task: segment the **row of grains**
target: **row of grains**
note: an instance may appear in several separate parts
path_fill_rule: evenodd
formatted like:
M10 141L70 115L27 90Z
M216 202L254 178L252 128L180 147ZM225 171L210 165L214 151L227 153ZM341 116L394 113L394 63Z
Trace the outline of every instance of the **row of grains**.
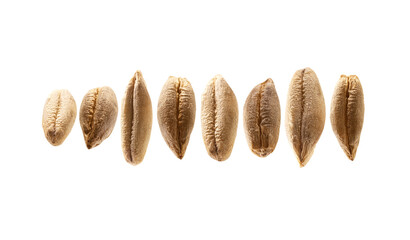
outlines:
M285 123L288 138L301 167L305 166L311 157L323 130L325 121L325 102L319 81L314 71L310 67L296 71L289 86L286 108ZM202 96L201 107L201 120L203 141L209 155L219 161L229 159L236 137L238 121L238 106L235 94L221 75L217 75L208 84ZM158 123L164 140L177 157L183 159L195 121L196 104L194 92L189 81L185 78L169 77L160 94L157 110ZM243 121L246 138L251 151L259 157L265 157L274 151L278 140L281 120L281 112L279 100L273 81L268 79L253 88L247 98L243 110ZM152 120L152 103L141 72L137 71L127 86L122 102L121 111L121 129L122 149L126 161L135 166L143 160L151 134ZM361 84L356 75L348 76L342 75L336 85L332 99L330 117L332 128L343 150L349 159L353 160L356 154L364 118L364 98ZM108 86L90 90L84 97L80 107L79 119L87 149L93 148L109 137L115 125L118 113L118 106L115 94ZM77 113L75 100L67 90L56 90L47 98L43 111L43 130L48 141L54 146L61 145L72 129Z

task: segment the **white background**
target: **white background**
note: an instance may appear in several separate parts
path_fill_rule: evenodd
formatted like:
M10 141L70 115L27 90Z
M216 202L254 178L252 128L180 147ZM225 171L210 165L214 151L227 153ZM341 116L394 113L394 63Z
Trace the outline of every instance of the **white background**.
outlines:
M285 1L281 2L265 1L234 2L220 1L135 1L131 2L81 1L1 1L0 6L0 102L1 106L0 129L0 239L358 239L409 239L410 210L409 103L410 17L406 1ZM112 87L120 103L129 80L138 68L142 71L152 100L154 116L151 138L144 161L133 167L124 161L120 144L120 117L111 136L95 149L86 149L78 119L66 141L60 147L53 147L45 139L41 125L43 105L49 93L55 89L67 88L76 100L78 110L84 95L89 89L106 85ZM310 66L318 75L325 97L327 114L325 127L312 158L305 168L300 168L286 137L284 125L284 113L288 85L295 70ZM217 162L208 156L202 140L200 124L200 97L208 81L216 74L222 74L237 96L240 112L236 142L231 156L226 162ZM170 75L186 77L191 83L196 94L197 118L184 160L178 160L168 148L161 136L156 116L157 102L162 85ZM274 80L282 108L282 118L279 141L276 150L266 158L258 158L248 149L242 125L242 107L252 87L270 77ZM332 131L329 118L329 106L335 84L341 74L357 74L364 88L366 112L364 126L356 159L353 163L345 156Z

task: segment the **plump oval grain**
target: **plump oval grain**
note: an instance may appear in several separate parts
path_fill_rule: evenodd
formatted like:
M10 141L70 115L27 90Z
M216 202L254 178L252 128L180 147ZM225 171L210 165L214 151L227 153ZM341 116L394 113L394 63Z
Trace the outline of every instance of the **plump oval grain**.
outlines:
M115 125L118 113L118 106L116 96L114 92L110 87L104 86L105 87L96 88L89 90L84 97L80 109L80 124L82 129L85 142L88 149L94 148L95 147L102 143L105 139L109 137L112 132Z
M347 76L342 74L336 85L332 99L330 114L330 118L333 131L340 145L347 156L350 160L354 160L357 150L363 125L365 108L364 101L363 89L358 77L354 75Z
M255 154L260 157L265 157L274 151L279 137L279 133L281 116L279 99L273 81L268 78L265 82L261 83L254 87L246 99L243 111L244 116L243 121L246 138L250 149Z
M195 121L196 104L194 92L190 83L186 78L179 78L172 76L168 78L161 91L158 103L157 115L158 121L162 136L169 147L178 158L182 159L185 153Z
M237 131L238 119L238 106L235 94L221 75L216 75L207 85L202 96L201 107L201 123L203 140L208 153L211 157L219 161L223 161L230 157L235 140Z
M56 90L51 93L47 99L43 108L42 125L44 132L46 138L51 145L56 146L61 145L70 133L75 121L76 116L77 112L76 102L71 94L68 90L63 89L61 90Z
M321 87L318 79L314 71L310 67L296 71L292 79L289 87L286 110L285 121L286 130L289 142L292 146L301 167L305 166L310 159L323 130L325 122L325 103Z
M142 162L146 152L151 133L152 121L152 103L144 80L141 71L137 71L129 82L122 101L121 120L121 132L122 148L125 160L132 165L136 165Z

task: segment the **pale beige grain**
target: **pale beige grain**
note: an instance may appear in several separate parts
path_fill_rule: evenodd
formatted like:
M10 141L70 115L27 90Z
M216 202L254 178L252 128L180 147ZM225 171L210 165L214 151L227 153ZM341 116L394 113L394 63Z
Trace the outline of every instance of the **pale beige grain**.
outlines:
M354 160L357 150L363 125L365 108L364 101L363 89L358 77L354 75L347 76L342 74L336 85L332 99L330 114L330 118L333 131L340 145L347 156L350 160Z
M186 78L180 78L170 76L163 87L159 97L157 113L157 117L162 136L169 147L178 158L182 159L185 153L195 121L196 104L194 92L190 83Z
M246 99L243 111L244 118L243 119L244 128L246 137L249 147L253 153L260 157L265 157L274 151L279 137L280 122L281 116L279 99L273 81L268 78L265 82L261 83L254 87Z
M85 142L88 149L94 148L95 147L102 143L105 139L109 137L112 132L116 122L118 111L118 106L116 96L114 92L110 87L105 86L98 88L92 89L86 93L81 104L79 117L80 123L82 129Z
M202 96L201 107L201 123L203 140L208 153L211 157L219 161L225 160L230 157L235 140L237 131L238 119L238 106L235 94L221 75L216 75L207 85Z
M68 90L63 89L53 91L49 96L46 101L43 110L42 125L44 132L45 136L49 143L55 146L62 144L69 134L74 124L77 112L76 102L73 97Z
M292 146L301 167L305 166L310 159L323 130L325 122L325 103L321 87L318 79L314 71L310 67L296 71L292 79L289 87L286 110L285 121L286 130L289 142Z
M150 97L144 80L141 72L137 71L130 81L127 87L122 101L121 120L121 132L122 148L125 159L130 164L135 165L139 164L144 158L150 138L152 125L152 106Z

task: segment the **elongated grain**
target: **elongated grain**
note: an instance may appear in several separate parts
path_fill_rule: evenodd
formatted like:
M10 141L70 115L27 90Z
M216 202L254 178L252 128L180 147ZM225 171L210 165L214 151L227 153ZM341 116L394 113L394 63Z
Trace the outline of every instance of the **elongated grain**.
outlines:
M122 148L125 160L132 165L136 165L142 162L144 158L150 138L152 125L152 103L144 80L141 71L137 71L130 81L127 87L122 101L121 120L121 132Z
M110 87L105 86L103 87L91 89L84 97L80 109L80 124L82 129L85 142L88 149L93 148L101 144L104 140L108 138L112 132L115 125L118 113L118 106L116 96L114 92Z
M211 157L219 161L223 161L230 157L235 140L237 131L238 119L238 106L235 94L221 75L216 75L207 85L202 96L201 107L201 123L203 140L208 153Z
M279 137L279 133L281 116L279 99L273 81L268 78L265 82L261 83L254 87L246 99L243 111L244 116L243 121L246 138L250 149L255 154L260 157L265 157L274 151Z
M354 160L357 150L363 125L365 108L364 103L364 98L362 86L357 76L353 75L350 76L342 75L336 85L332 99L330 118L333 131L340 145L347 156L350 160Z
M75 121L76 116L77 112L76 102L71 94L68 90L63 89L53 91L46 100L43 110L42 125L44 132L46 138L51 145L56 146L61 145L70 133Z
M296 71L292 79L289 88L287 102L285 119L285 123L288 139L296 155L301 167L305 166L310 159L323 130L325 122L325 103L321 87L318 79L314 71L310 67Z
M162 136L169 147L178 158L182 160L189 142L190 136L194 125L196 108L195 97L194 92L190 83L186 78L179 78L171 76L166 82L163 87L159 97L157 113L157 117Z

